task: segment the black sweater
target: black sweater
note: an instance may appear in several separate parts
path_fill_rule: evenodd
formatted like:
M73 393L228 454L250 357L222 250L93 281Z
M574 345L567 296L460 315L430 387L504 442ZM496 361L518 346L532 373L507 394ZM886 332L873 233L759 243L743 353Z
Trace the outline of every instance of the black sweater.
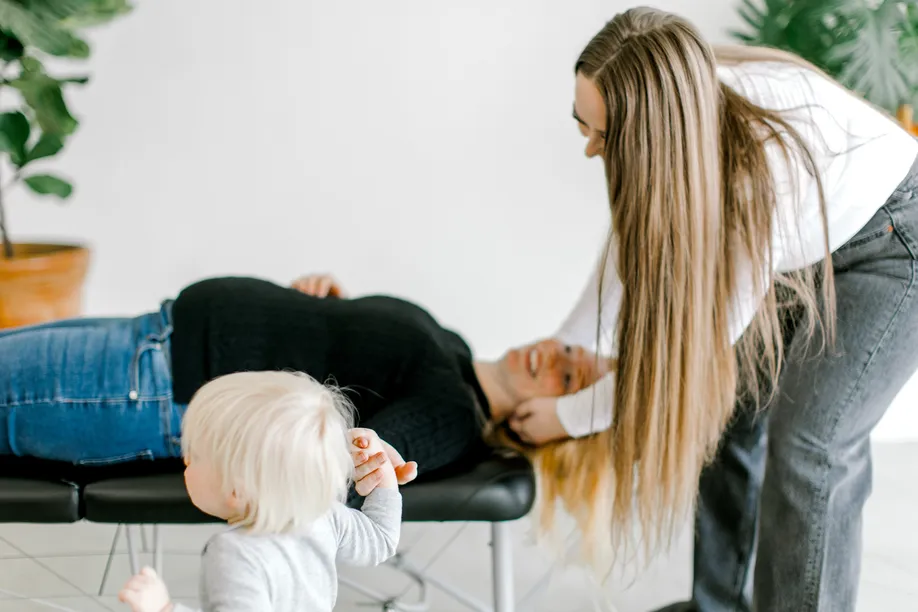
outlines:
M185 404L203 384L218 376L242 371L295 370L342 388L357 408L360 426L372 428L408 460L417 460L421 473L443 467L481 448L481 420L488 410L486 399L474 373L470 348L458 335L443 328L421 307L392 297L376 296L353 299L317 298L261 280L245 278L220 278L202 281L183 289L173 305L172 365L174 401Z

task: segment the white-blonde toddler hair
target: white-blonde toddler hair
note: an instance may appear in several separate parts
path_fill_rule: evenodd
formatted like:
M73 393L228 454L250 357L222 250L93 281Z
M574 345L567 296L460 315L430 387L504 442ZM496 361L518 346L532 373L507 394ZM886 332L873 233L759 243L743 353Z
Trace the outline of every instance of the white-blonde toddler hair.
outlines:
M339 391L321 384L305 374L286 372L246 372L222 376L206 384L194 395L183 418L182 431L182 451L186 461L207 461L220 480L221 492L227 496L234 494L244 505L244 514L238 523L256 533L279 533L306 528L330 509L334 503L345 499L354 468L346 433L353 423L353 407Z

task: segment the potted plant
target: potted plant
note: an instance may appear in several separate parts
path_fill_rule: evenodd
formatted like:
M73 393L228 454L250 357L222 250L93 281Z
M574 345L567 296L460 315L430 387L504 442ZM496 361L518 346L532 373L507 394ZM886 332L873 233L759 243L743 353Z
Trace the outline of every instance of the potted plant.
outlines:
M741 0L739 14L749 27L748 31L732 33L740 40L749 44L779 48L794 53L821 68L841 83L891 113L899 112L903 122L909 113L901 107L910 107L918 98L918 2L903 0Z
M84 245L14 243L8 233L6 210L11 188L22 187L38 194L67 199L72 193L72 184L58 176L34 169L36 163L59 153L79 124L69 111L62 93L65 86L87 83L85 76L58 78L47 72L41 60L50 56L84 61L89 55L89 45L77 35L82 29L108 21L131 10L127 0L0 0L0 111L0 170L0 329L74 316L81 311L82 291L89 260L89 251Z

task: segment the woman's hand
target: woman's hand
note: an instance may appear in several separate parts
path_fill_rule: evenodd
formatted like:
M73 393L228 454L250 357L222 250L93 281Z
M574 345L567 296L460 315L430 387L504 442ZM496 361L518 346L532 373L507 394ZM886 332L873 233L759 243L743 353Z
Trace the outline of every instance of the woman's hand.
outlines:
M521 403L509 417L508 424L511 428L523 442L536 446L542 445L549 442L569 438L569 434L565 431L557 415L557 403L556 398L534 398Z
M379 469L389 462L394 469L399 486L406 484L417 478L417 463L413 461L407 463L396 450L380 438L383 452L372 455L368 453L361 457L362 461L355 459L355 489L359 495L365 496L372 492L383 479L384 470ZM360 436L360 429L351 430L352 443L355 448L353 453L356 458L361 451L356 449L369 449L371 442L368 436Z
M326 274L313 274L299 277L292 283L291 287L305 294L321 298L329 297L346 298L347 296L336 279L330 275Z

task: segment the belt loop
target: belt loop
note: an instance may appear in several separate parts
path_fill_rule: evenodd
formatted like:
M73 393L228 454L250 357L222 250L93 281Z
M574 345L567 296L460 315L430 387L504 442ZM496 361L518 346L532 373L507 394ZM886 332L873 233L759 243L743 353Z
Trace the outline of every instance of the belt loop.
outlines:
M165 300L161 306L161 312L162 332L160 338L161 347L170 377L172 376L171 347L171 337L174 330L172 322L172 312L174 300Z
M142 324L143 336L132 357L129 374L130 386L128 396L131 401L139 400L140 384L140 362L143 355L150 351L162 351L166 361L167 368L171 376L171 359L169 347L172 330L171 321L171 300L162 304L159 313L150 313L143 316L145 320Z

